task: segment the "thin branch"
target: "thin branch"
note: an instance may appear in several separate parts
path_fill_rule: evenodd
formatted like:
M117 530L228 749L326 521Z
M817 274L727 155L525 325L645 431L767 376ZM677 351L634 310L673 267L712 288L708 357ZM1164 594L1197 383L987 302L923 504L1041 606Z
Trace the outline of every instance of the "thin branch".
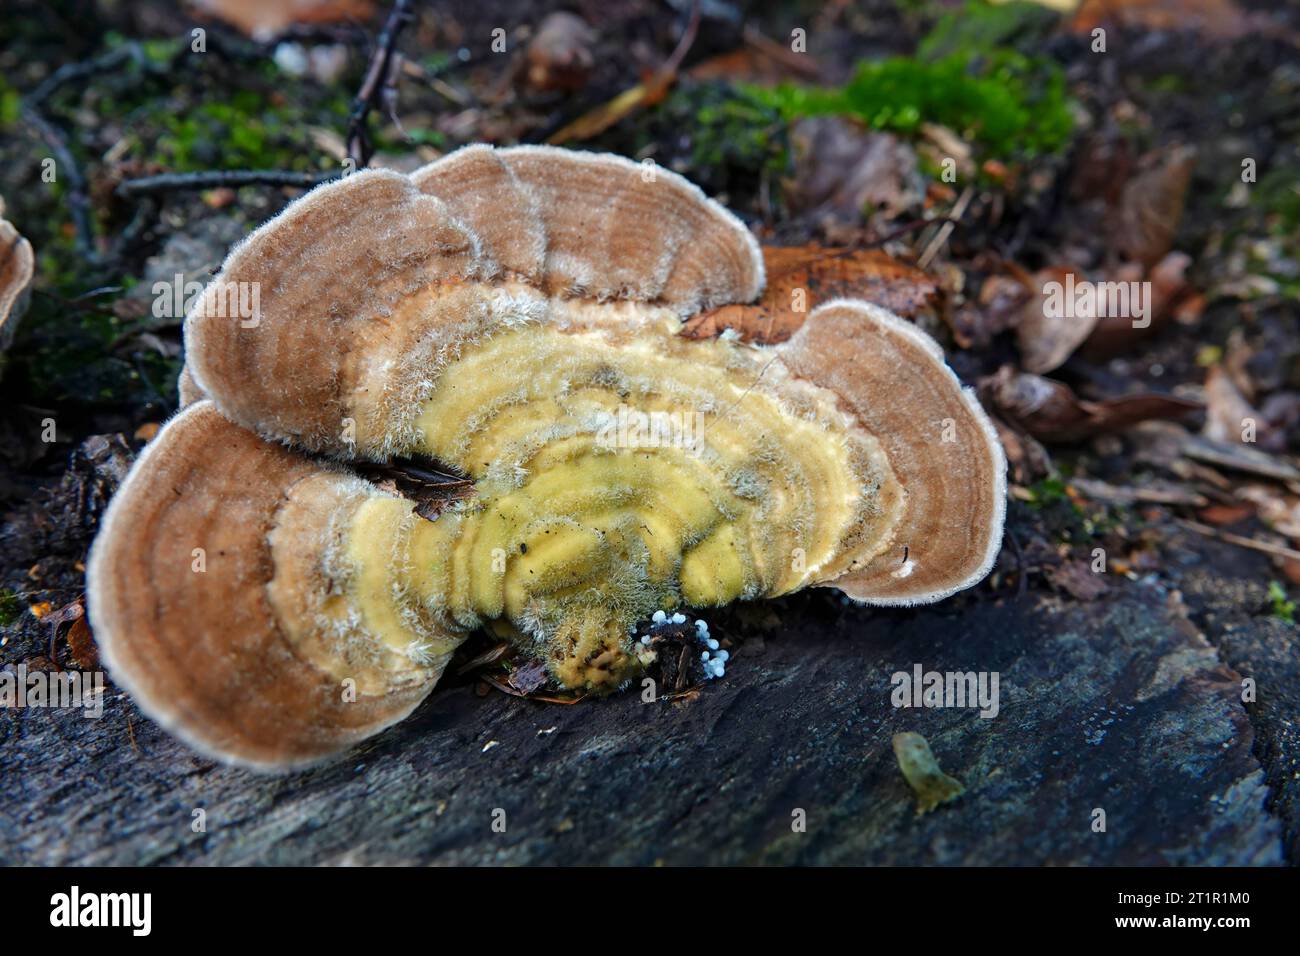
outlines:
M169 173L126 180L119 184L114 193L120 197L125 198L172 191L203 190L224 187L236 187L250 185L265 185L310 188L339 177L340 172L301 172L281 170L217 170L186 173Z
M112 71L125 62L131 61L143 66L148 62L141 47L137 42L131 42L106 54L88 61L65 64L52 73L24 98L29 107L36 109L61 87L70 82L104 72Z
M396 42L403 27L413 18L409 10L409 0L396 0L379 37L362 85L353 103L348 123L346 142L348 155L357 169L365 168L374 152L367 126L369 114L390 91L395 79L394 73L395 53Z
M1196 522L1184 519L1176 519L1178 524L1201 535L1219 540L1225 543L1287 559L1293 561L1300 561L1300 551L1280 545L1227 532Z
M35 109L25 104L21 110L22 119L36 131L53 152L56 163L56 176L62 174L66 188L68 203L79 251L93 265L101 262L90 212L91 208L84 177L61 132Z
M918 261L918 268L926 270L934 258L947 241L957 223L961 220L974 196L974 189L968 186L959 197L950 216L943 220L944 223L929 243Z

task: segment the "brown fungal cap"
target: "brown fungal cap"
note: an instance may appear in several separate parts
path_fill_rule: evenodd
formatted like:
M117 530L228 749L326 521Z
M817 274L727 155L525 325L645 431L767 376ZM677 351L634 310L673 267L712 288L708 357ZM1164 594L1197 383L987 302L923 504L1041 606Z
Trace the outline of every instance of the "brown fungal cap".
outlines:
M31 245L3 215L5 210L4 198L0 197L0 354L4 351L12 340L19 319L25 309L27 298L34 274L34 255Z
M965 389L943 359L941 348L926 333L881 308L865 302L838 300L814 309L807 323L777 351L794 373L833 391L868 432L884 443L886 456L906 492L906 510L896 547L826 583L861 602L879 605L905 605L934 602L981 580L989 573L999 550L1006 503L1005 456L994 429L972 390Z
M203 753L255 767L282 768L316 761L403 719L430 690L450 654L419 664L350 630L346 616L333 617L320 605L335 573L311 514L345 508L374 489L336 469L323 467L232 424L205 400L174 417L145 449L105 519L88 562L88 593L98 647L113 676L152 718Z
M185 330L191 377L231 418L252 429L320 452L384 459L396 449L378 434L396 431L391 417L418 405L430 369L498 323L537 321L549 298L653 303L682 316L712 305L753 299L763 287L763 264L755 239L737 219L677 174L620 158L533 145L503 149L471 145L412 175L370 170L315 189L239 244L190 313ZM339 436L343 421L355 422L355 433Z
M546 148L469 146L411 176L367 171L313 191L240 244L186 319L185 410L152 441L113 503L90 560L88 602L110 669L149 713L203 751L255 766L288 766L329 755L403 717L434 685L454 648L478 627L492 627L564 687L602 694L621 686L656 656L633 639L637 623L680 606L707 607L827 585L876 605L933 602L982 578L998 553L1005 493L1004 459L989 421L928 336L880 307L841 300L817 308L794 337L774 348L682 335L683 319L699 309L754 298L763 286L762 258L748 229L679 176L622 159ZM429 456L465 478L466 491L431 511L336 464L359 457L385 463L399 456Z

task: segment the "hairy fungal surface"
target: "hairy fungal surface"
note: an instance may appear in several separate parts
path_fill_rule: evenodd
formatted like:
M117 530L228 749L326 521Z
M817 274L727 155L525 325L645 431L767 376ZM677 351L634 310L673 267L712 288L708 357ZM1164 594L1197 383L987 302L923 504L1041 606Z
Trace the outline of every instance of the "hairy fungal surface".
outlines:
M832 578L890 546L904 494L875 440L853 427L828 392L764 374L759 353L725 341L699 346L676 336L678 321L664 316L629 339L592 316L589 325L516 329L480 342L443 370L417 418L418 448L474 478L477 494L433 522L417 522L407 530L411 505L390 499L371 499L357 517L358 553L386 570L410 606L437 608L449 630L493 622L547 663L554 677L568 687L611 690L643 663L630 632L637 622L682 605L705 607L784 593Z
M91 556L88 591L97 637L114 676L154 717L203 751L250 766L287 767L330 755L404 717L433 687L459 644L482 626L512 640L565 688L611 692L655 659L657 639L637 637L637 625L684 607L705 608L827 584L870 604L932 602L985 576L998 550L1004 494L1003 457L987 419L925 334L875 305L841 301L818 308L790 341L771 348L681 337L682 320L702 308L753 299L763 284L761 256L747 229L679 176L620 159L551 149L469 147L411 176L366 172L311 192L239 246L186 320L185 408L146 449L112 505ZM425 457L465 476L465 492L433 515L352 466Z

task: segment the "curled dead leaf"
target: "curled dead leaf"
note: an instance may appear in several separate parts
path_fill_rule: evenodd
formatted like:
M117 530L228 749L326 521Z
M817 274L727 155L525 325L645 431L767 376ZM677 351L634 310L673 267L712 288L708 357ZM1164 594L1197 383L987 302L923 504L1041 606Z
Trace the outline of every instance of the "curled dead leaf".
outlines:
M1057 267L1039 271L1034 275L1032 296L1020 311L1017 326L1017 338L1021 356L1021 364L1026 371L1037 374L1049 373L1065 362L1090 336L1099 320L1095 309L1089 314L1076 315L1073 309L1052 308L1055 287L1063 288L1086 277L1076 276L1071 269Z
M878 250L861 249L833 250L815 244L801 247L766 247L762 250L768 283L760 300L750 305L726 305L696 315L687 321L682 334L689 338L710 338L732 328L746 341L768 344L784 341L796 332L814 306L838 298L862 299L882 306L903 317L913 319L933 306L937 296L937 283L925 273Z
M1077 33L1089 34L1098 27L1117 26L1130 30L1151 32L1158 31L1190 30L1199 33L1207 39L1228 41L1240 38L1262 27L1265 21L1246 13L1232 0L1110 0L1083 0L1071 22L1071 29Z
M558 11L545 16L526 49L523 77L528 88L539 91L560 90L574 92L585 86L595 61L591 49L596 36L591 27L578 15L564 11Z
M1115 219L1111 224L1116 248L1128 259L1151 269L1171 250L1182 216L1187 193L1196 159L1196 151L1193 147L1179 145L1146 155L1139 160L1139 172L1125 184Z
M294 24L304 24L338 22L350 19L365 20L373 11L373 4L368 0L190 0L190 6L230 23L249 36L259 39L273 37Z
M1080 399L1067 384L1003 366L997 373L982 380L979 385L981 398L989 409L1043 442L1071 442L1121 429L1149 419L1178 417L1201 408L1199 403L1167 395L1148 393L1120 397L1097 402Z
M1184 274L1193 260L1182 252L1170 252L1145 274L1145 281L1150 282L1147 302L1148 314L1142 322L1135 322L1132 315L1105 315L1098 318L1091 333L1080 350L1086 358L1104 358L1128 351L1134 343L1155 334L1166 325L1179 303L1188 300L1191 290ZM1126 282L1144 282L1144 274L1140 266L1130 263L1123 266L1111 277L1111 281Z
M793 211L843 221L858 222L877 210L889 219L920 203L924 197L924 187L919 177L916 157L910 146L888 133L864 131L841 117L814 117L797 122L791 133L795 162L793 181L787 187L787 197Z

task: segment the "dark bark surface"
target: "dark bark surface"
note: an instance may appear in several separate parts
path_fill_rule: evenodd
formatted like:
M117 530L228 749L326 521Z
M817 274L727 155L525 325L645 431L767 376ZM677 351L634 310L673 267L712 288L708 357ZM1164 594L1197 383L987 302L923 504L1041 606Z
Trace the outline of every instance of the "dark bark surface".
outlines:
M9 710L0 719L0 772L7 794L0 807L0 863L431 864L469 863L1272 864L1285 860L1284 821L1292 820L1295 700L1273 691L1295 684L1296 654L1289 626L1242 615L1259 597L1244 580L1211 573L1206 560L1234 558L1191 540L1185 551L1188 597L1154 581L1113 583L1109 597L1085 604L1040 593L964 600L921 611L870 611L843 606L826 593L720 616L714 632L746 634L725 677L692 699L645 704L637 692L568 707L476 694L471 683L439 689L409 720L330 766L282 777L259 776L200 760L157 728L110 685L103 719L86 719L79 711ZM919 663L927 670L998 671L1001 712L986 720L973 709L896 709L889 676ZM892 734L910 730L926 735L943 769L968 787L962 797L920 818L890 748ZM1260 703L1243 706L1241 677L1256 677ZM206 811L206 833L192 829L195 809ZM1105 810L1106 832L1093 832L1096 809ZM806 811L806 833L791 827L799 809Z

